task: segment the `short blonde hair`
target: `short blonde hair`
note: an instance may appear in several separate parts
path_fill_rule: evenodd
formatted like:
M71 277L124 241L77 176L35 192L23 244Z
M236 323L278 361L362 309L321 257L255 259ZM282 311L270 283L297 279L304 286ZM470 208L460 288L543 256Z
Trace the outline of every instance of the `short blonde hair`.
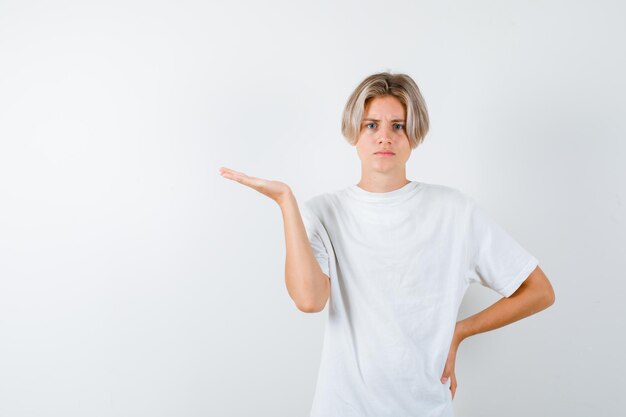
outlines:
M403 104L406 114L406 132L410 143L411 149L415 149L424 140L429 128L429 119L426 104L416 83L411 77L405 74L392 74L388 72L381 72L370 75L361 82L351 94L346 104L343 114L341 128L342 134L351 145L356 145L360 131L362 118L366 105L372 98L382 96L394 96Z

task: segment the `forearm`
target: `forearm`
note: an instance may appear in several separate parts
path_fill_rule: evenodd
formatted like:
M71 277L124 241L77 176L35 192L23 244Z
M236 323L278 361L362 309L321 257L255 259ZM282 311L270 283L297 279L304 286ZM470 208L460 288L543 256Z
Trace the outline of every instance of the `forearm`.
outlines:
M531 288L525 283L513 294L507 298L503 298L482 311L465 319L458 322L457 327L458 337L461 340L474 335L499 328L534 314L548 307L553 303L553 298L549 292L536 288Z
M283 217L286 247L285 280L289 294L300 310L308 312L316 312L323 308L329 295L330 289L329 280L323 272L314 256L296 200L294 195L290 193L283 198L279 202Z

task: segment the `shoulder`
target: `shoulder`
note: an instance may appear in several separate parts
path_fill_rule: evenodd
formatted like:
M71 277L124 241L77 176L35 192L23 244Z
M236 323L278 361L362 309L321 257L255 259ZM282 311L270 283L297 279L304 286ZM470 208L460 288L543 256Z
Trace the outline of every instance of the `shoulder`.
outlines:
M427 199L432 202L453 208L457 208L462 210L466 209L471 201L471 197L463 191L457 188L448 185L427 183L420 183L425 193Z
M303 200L299 205L302 216L306 217L315 222L322 221L331 208L331 201L333 197L333 193L326 192L308 198Z
M314 212L320 215L333 208L333 206L341 205L341 201L345 200L347 187L341 188L321 193L303 200L301 205Z
M306 209L314 212L318 212L324 208L327 204L328 198L328 193L322 193L306 199L301 203L301 206Z

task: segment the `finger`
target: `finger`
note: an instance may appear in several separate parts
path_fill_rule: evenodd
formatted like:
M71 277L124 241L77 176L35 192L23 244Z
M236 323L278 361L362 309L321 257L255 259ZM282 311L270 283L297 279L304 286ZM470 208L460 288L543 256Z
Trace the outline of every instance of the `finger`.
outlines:
M221 175L225 174L223 173L228 173L234 171L226 167L220 167L219 170L218 170Z
M219 171L221 175L225 174L229 174L233 175L237 174L241 174L243 173L224 167L220 167Z
M222 174L221 172L222 177L232 180L239 181L241 180L241 177L240 177L235 174L228 172L223 172Z
M228 172L224 172L222 175L227 178L231 179L238 182L255 189L260 190L263 185L265 184L265 180L257 177L250 176L242 172L239 172L231 170Z
M441 374L441 378L440 380L442 384L445 384L448 379L450 375L447 369L444 369L443 374L442 376Z
M233 170L228 169L221 172L222 176L226 177L227 178L232 179L239 182L244 182L247 178L248 180L249 176L242 172L235 171Z
M445 383L448 379L450 375L450 371L448 365L446 364L445 366L441 377L440 380L441 383Z
M453 373L451 380L450 388L452 393L452 399L454 399L455 393L457 388L457 384L455 375Z

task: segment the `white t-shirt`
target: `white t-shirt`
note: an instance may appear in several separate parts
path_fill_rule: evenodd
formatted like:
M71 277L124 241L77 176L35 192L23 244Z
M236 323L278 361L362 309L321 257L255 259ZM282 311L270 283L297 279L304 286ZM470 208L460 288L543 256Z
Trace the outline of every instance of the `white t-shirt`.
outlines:
M440 382L452 339L460 303L469 284L480 283L506 297L510 296L538 265L538 260L495 223L473 199L460 191L448 186L413 181L396 190L382 193L368 192L355 185L334 192L321 194L304 202L300 208L311 246L322 269L330 278L331 288L321 362L310 417L454 417L449 379L444 385Z

